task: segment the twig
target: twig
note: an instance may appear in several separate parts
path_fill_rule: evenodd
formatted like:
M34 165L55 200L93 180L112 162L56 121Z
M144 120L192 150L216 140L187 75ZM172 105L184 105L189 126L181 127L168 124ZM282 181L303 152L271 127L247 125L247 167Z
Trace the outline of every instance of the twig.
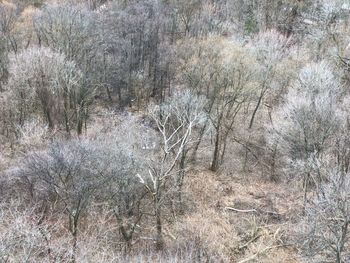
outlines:
M237 212L248 213L253 212L257 212L257 210L255 209L244 210L238 209L231 207L225 207L226 210L231 210Z
M252 209L244 210L238 209L231 207L225 207L226 210L230 210L232 211L246 213L255 212L269 214L281 216L282 214L277 212L271 211L267 211L259 209Z
M169 229L165 229L164 233L169 236L172 240L177 240L177 238L171 233Z
M260 237L261 237L261 234L255 236L246 243L243 245L238 247L240 248L237 249L241 250L246 247L251 243L255 241Z

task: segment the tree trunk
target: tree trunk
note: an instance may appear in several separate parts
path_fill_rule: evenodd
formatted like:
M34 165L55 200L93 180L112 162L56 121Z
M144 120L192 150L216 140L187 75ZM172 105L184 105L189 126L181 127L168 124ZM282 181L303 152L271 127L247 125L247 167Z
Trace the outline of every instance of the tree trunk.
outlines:
M179 168L179 170L177 178L177 187L178 193L177 191L178 199L178 205L180 213L184 212L183 211L182 206L182 191L183 183L185 175L186 158L187 152L184 147L180 161Z
M219 127L216 132L215 142L215 146L214 150L212 163L210 169L210 170L215 172L216 171L218 170L219 166L220 147L220 136Z
M50 111L47 107L46 109L45 112L46 118L47 116L48 125L50 129L53 129L54 125L53 126L53 122Z
M341 258L341 253L342 252L338 251L336 253L336 263L342 263Z
M162 234L162 228L161 213L159 205L158 199L156 196L156 205L155 203L156 209L155 213L156 217L156 245L155 243L157 251L158 250L162 250L164 247L164 242Z
M261 92L257 103L255 107L250 121L249 128L250 129L252 128L255 118L255 117L260 106L264 95L266 91L264 87Z
M310 175L311 174L307 173L304 178L303 186L304 188L304 195L303 199L304 209L304 213L306 210L307 200L307 196L309 181Z
M193 148L192 156L191 157L191 161L195 162L196 160L197 154L198 148L199 150L199 145L201 144L203 136L204 136L204 133L207 126L207 122L209 121L206 121L206 122L202 128L201 129L199 133L199 137L197 142L195 144Z
M72 250L71 261L69 262L74 263L76 262L77 241L77 236L78 232L77 230L78 220L79 216L75 215L70 215L70 231L72 235L73 239Z

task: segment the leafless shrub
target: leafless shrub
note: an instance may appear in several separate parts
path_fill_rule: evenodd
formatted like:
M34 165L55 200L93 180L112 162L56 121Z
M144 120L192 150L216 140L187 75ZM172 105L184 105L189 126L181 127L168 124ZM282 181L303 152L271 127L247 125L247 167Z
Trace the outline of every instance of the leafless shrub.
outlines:
M252 39L251 47L256 56L257 60L259 63L258 73L255 77L259 83L256 93L256 102L252 114L249 125L250 130L253 126L255 117L264 101L269 92L274 89L274 87L282 88L282 85L274 85L277 79L278 72L277 68L279 63L286 57L289 51L291 39L283 35L275 30L268 30L260 33Z
M34 47L17 54L10 55L10 76L8 86L17 104L17 116L19 125L23 125L24 121L39 108L51 129L58 124L64 125L68 133L72 125L76 125L78 133L81 133L82 127L88 99L91 94L84 94L84 99L83 104L80 97L82 76L81 72L77 69L74 63L67 60L64 55L54 52L47 48L40 48Z
M307 210L304 233L305 235L303 243L305 253L312 258L318 260L325 259L329 259L339 263L347 261L349 257L349 252L347 248L349 239L348 232L348 227L350 220L349 198L350 198L348 190L350 186L349 175L340 173L335 170L329 170L327 176L328 182L323 184L320 188L318 197L313 199L310 206Z
M6 205L1 204L0 217L0 260L3 262L24 262L29 261L44 262L44 259L47 255L47 244L43 233L47 231L47 227L43 225L38 225L40 218L35 217L34 209L28 208L23 210L17 203L13 202Z
M48 126L37 119L34 119L30 121L26 121L23 126L19 126L18 128L20 140L20 144L21 144L27 147L33 147L41 144L47 137L49 132L48 130Z
M344 119L341 111L337 103L337 101L341 93L341 87L339 82L330 70L328 65L324 62L316 64L310 64L301 70L298 80L290 90L286 96L286 101L275 114L273 120L273 132L268 139L273 143L277 143L279 148L286 158L286 162L287 166L291 167L305 163L313 156L320 157L333 145L335 136L342 125ZM306 187L310 179L306 172L306 177L304 177L304 187Z
M48 204L58 202L64 211L68 223L67 227L72 237L72 259L74 260L78 237L79 230L79 223L86 209L97 190L101 190L110 178L104 173L108 167L106 167L107 163L100 161L103 155L97 146L86 140L84 141L74 141L66 143L62 142L54 143L45 151L29 153L25 161L22 169L18 172L20 177L26 183L31 198Z

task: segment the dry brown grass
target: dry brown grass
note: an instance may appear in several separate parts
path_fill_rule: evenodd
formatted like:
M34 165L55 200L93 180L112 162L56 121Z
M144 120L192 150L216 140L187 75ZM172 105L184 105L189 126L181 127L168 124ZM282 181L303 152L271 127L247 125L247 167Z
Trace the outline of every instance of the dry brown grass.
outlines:
M218 175L208 171L194 171L188 174L185 192L194 202L196 208L194 212L181 218L180 222L173 226L175 233L182 234L188 237L198 237L204 246L212 254L220 255L223 262L287 262L294 263L299 262L296 251L288 242L288 229L293 226L291 222L296 217L300 207L301 196L296 194L284 184L278 184L252 177L247 178ZM226 207L232 207L242 210L256 210L256 212L241 212L231 211Z

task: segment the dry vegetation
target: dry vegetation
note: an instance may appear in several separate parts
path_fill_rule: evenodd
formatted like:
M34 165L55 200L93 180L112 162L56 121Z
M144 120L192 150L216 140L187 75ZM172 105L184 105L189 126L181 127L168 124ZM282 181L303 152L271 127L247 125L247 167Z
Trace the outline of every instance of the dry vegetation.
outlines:
M0 0L0 262L68 262L72 263L107 262L260 262L265 263L350 262L349 226L350 222L350 129L349 120L350 2L345 0L99 0Z

